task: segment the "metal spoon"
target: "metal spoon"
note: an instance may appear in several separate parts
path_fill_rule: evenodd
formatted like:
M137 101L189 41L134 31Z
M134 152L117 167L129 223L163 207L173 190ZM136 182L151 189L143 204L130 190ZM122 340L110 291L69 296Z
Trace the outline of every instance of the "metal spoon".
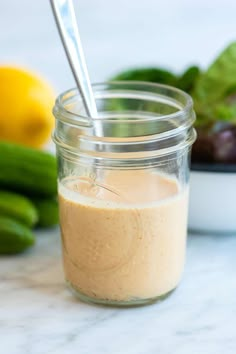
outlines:
M81 42L77 25L76 20L75 13L72 0L50 0L53 14L55 19L62 43L64 47L72 72L78 88L82 98L86 113L90 118L96 118L98 114L94 97L89 77L85 59ZM98 131L98 127L96 127L96 131L100 136L101 132Z

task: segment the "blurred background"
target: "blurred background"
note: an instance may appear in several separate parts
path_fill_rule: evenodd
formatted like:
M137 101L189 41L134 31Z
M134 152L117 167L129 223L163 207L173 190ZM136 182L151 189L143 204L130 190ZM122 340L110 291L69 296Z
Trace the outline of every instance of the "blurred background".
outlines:
M229 42L235 39L236 25L235 21L236 5L235 0L205 0L191 1L187 0L169 1L147 0L143 1L131 0L121 0L117 1L107 0L74 0L76 12L84 48L92 81L96 82L105 80L124 68L133 66L152 65L168 67L175 70L180 71L190 64L198 64L204 69ZM18 64L37 71L48 78L56 88L57 92L67 89L74 84L59 38L51 12L49 1L45 0L36 1L28 0L0 0L0 64Z

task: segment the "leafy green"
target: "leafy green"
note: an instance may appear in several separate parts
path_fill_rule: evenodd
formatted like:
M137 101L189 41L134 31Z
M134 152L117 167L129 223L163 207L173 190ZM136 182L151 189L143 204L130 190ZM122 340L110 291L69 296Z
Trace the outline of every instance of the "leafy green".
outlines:
M178 80L177 76L168 70L160 68L139 68L135 69L131 69L124 71L117 75L111 80L114 81L118 80L128 81L132 80L139 81L144 81L157 83L171 85L175 86Z
M226 48L210 66L207 71L203 73L196 84L195 88L193 93L197 99L199 99L203 102L211 103L209 102L215 102L222 98L229 89L236 84L236 42L234 42Z
M230 97L234 97L236 93L236 42L233 42L224 50L210 66L207 70L200 75L192 92L195 105L195 109L198 114L198 124L205 124L211 121L215 121L223 119L236 122L236 99L229 99Z
M180 76L170 71L162 68L139 68L127 70L116 75L112 80L125 80L146 81L165 84L177 87L187 92L193 97L195 110L197 115L196 126L209 128L214 126L218 121L226 121L236 125L236 40L223 50L223 51L213 62L206 71L201 71L198 66L191 66L184 71ZM120 111L133 109L142 110L146 109L148 111L156 112L157 106L150 106L150 102L147 107L140 106L140 102L131 102L129 108L126 100L114 100L111 104L111 109ZM158 110L157 113L162 114Z
M192 88L193 89L196 82L200 74L200 68L197 66L192 66L188 68L184 72L179 78L176 86L186 92L191 92Z

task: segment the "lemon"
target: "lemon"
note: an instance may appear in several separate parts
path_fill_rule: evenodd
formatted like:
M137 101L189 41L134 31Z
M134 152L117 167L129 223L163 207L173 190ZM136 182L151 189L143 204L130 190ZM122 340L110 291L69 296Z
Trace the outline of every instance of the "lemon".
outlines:
M42 147L49 139L54 125L54 119L52 114L52 110L55 98L54 92L50 85L43 79L31 72L14 67L1 66L0 69L0 140L7 140L38 148Z

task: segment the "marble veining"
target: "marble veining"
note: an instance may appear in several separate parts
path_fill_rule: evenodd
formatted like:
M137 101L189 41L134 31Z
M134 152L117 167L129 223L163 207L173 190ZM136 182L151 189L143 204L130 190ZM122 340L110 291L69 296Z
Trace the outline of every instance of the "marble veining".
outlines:
M224 236L189 235L186 270L180 287L164 302L138 308L128 309L109 308L85 304L76 299L67 289L64 283L61 257L59 229L48 232L40 232L37 236L37 245L31 250L20 256L0 257L0 352L7 354L69 354L73 353L86 354L157 354L215 354L219 353L236 354L236 263L235 259L236 245L236 235Z

